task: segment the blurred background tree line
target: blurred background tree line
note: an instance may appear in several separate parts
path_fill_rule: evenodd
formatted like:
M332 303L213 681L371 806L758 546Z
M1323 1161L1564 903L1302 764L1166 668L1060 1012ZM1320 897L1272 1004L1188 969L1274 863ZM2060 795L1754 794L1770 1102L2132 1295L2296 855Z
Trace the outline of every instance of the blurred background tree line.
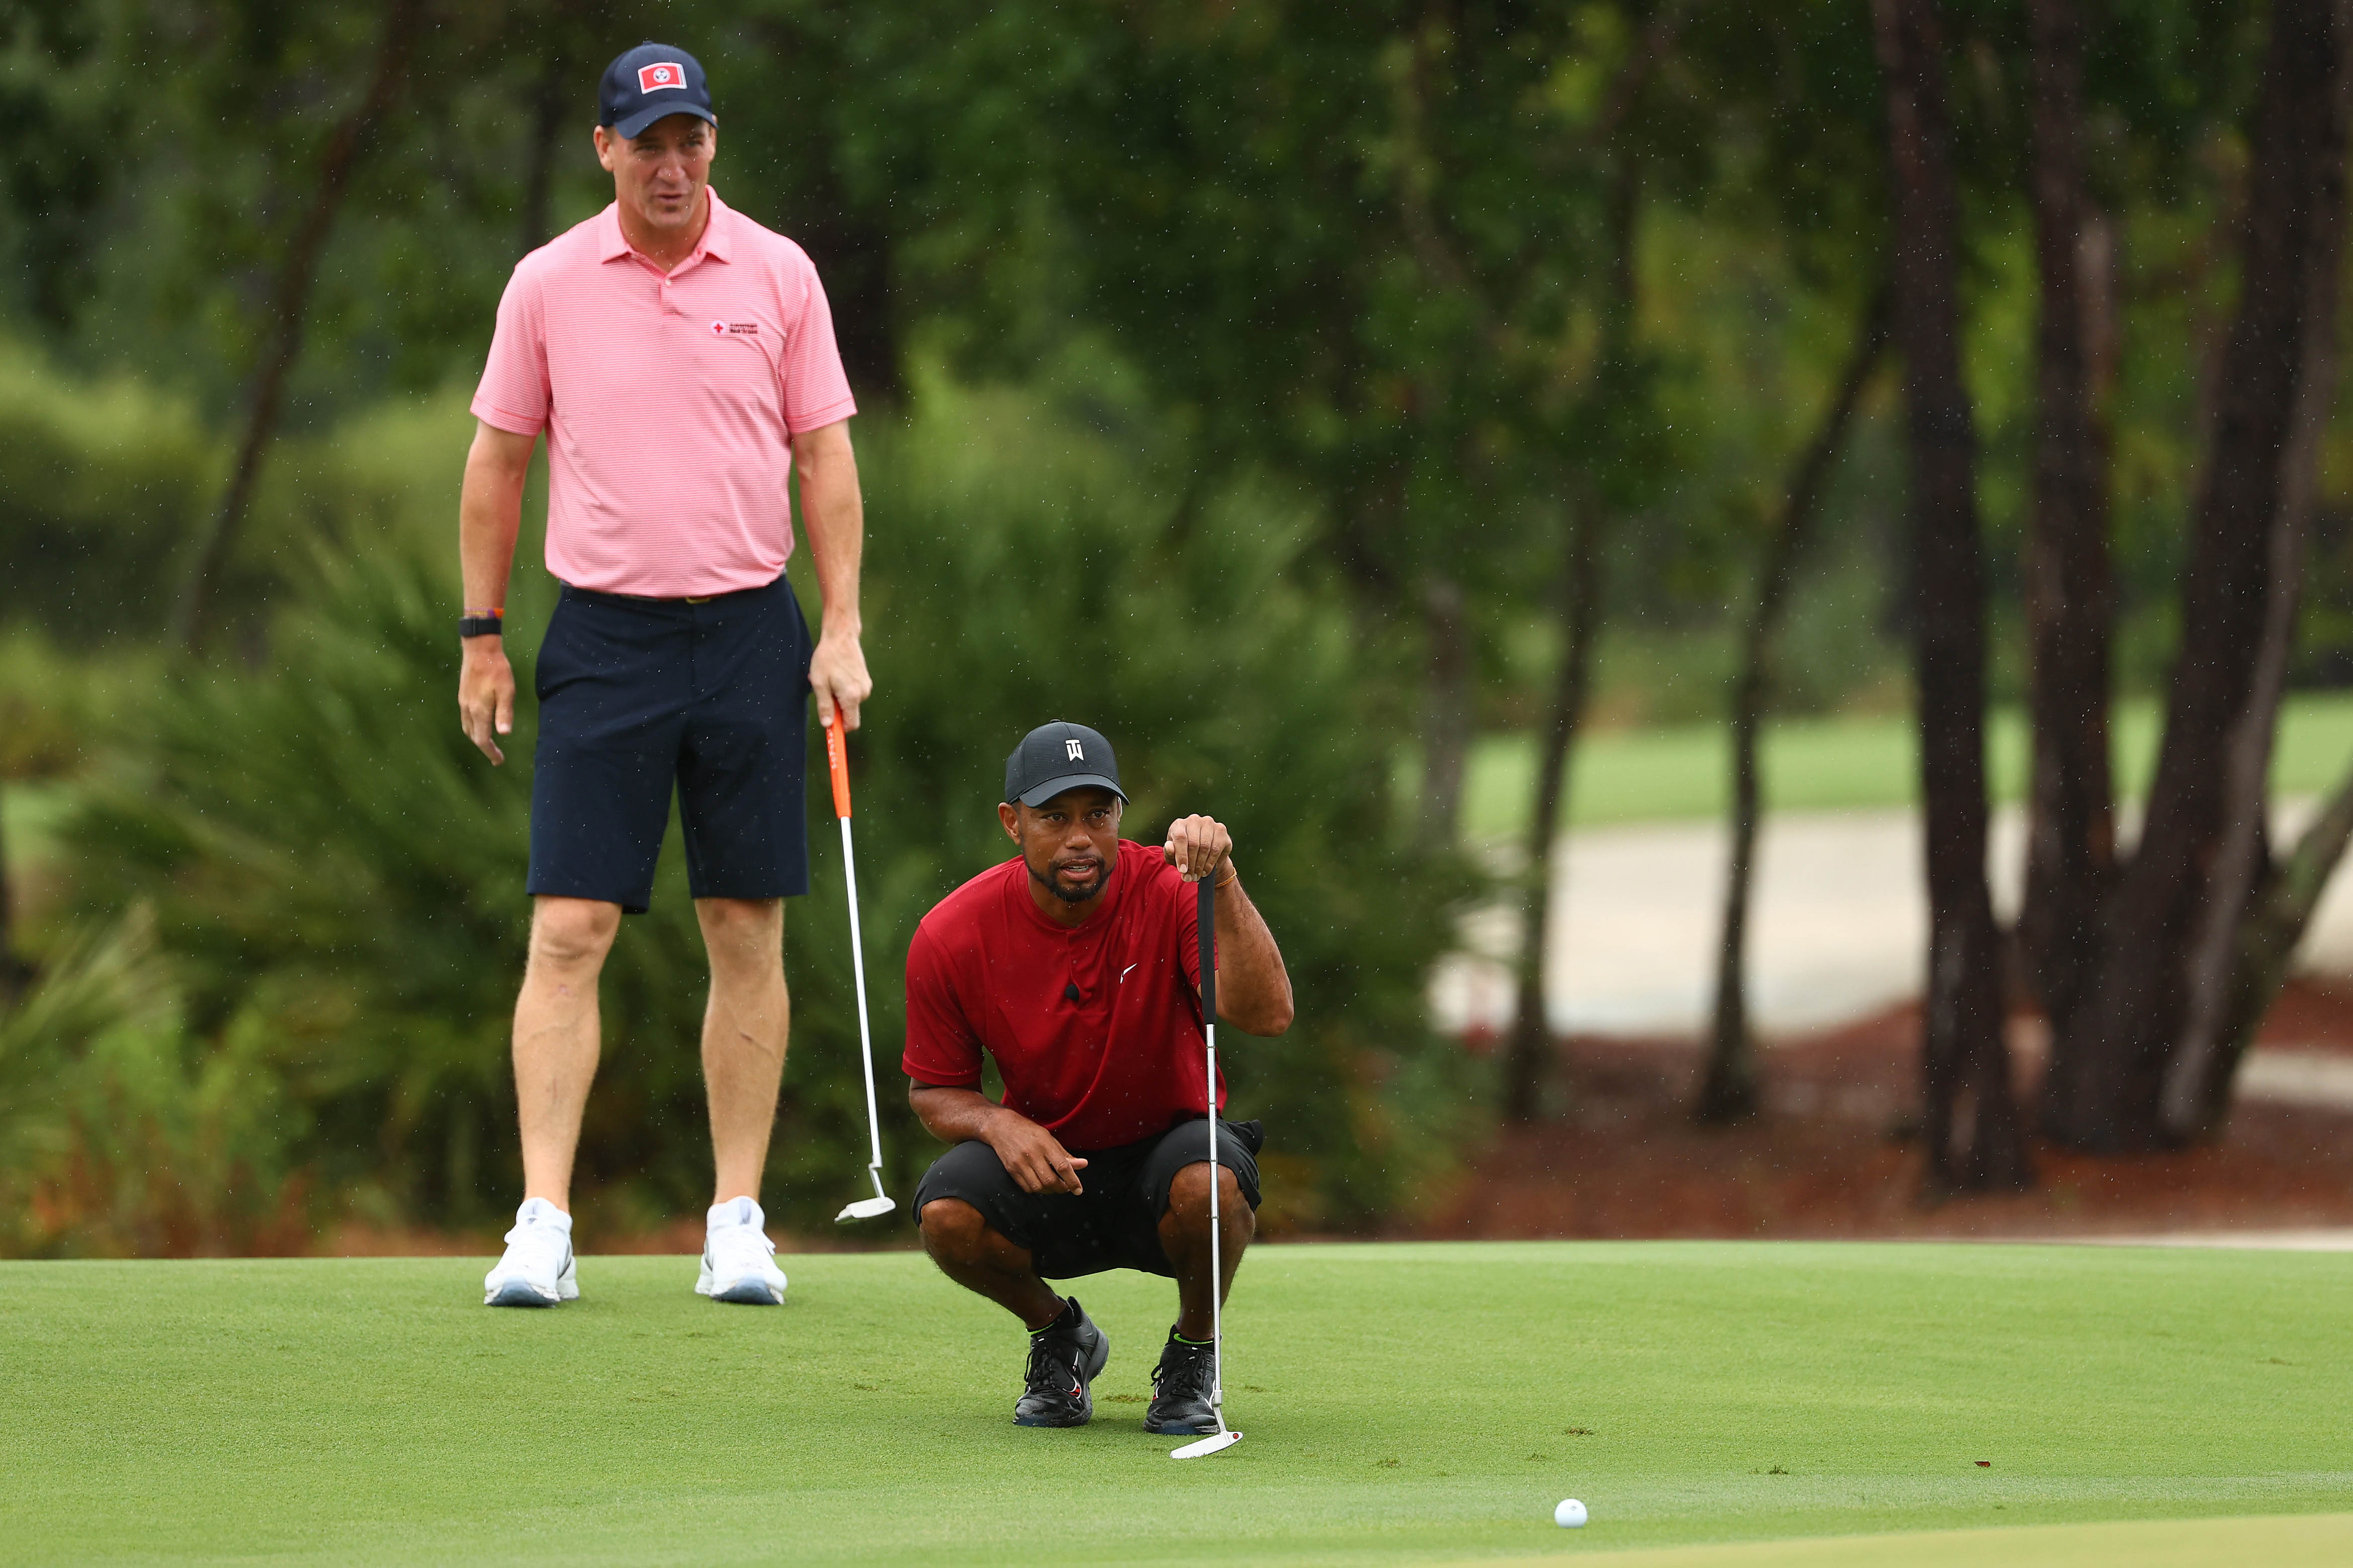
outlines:
M1742 960L1768 718L1885 711L1916 721L1934 933L1921 1069L1928 1192L2031 1183L2031 1136L2115 1153L2213 1135L2235 1065L2353 824L2353 795L2275 849L2262 812L2281 696L2353 671L2353 525L2332 395L2343 216L2346 20L2337 0L1812 0L1538 5L600 3L0 0L0 817L20 921L0 928L0 1247L31 1252L301 1247L323 1224L486 1226L514 1185L506 1023L522 957L529 709L504 771L482 766L453 723L454 505L471 386L512 261L610 199L587 141L602 63L645 36L681 43L710 68L723 126L713 185L817 259L860 404L876 700L853 751L884 1055L897 1037L897 958L923 908L1002 853L989 808L1010 740L1054 712L1110 729L1136 783L1133 834L1195 808L1232 820L1300 987L1301 1026L1234 1057L1238 1090L1275 1123L1276 1225L1347 1230L1410 1212L1451 1146L1560 1109L1545 981L1552 848L1595 728L1724 720L1733 847L1715 1024L1694 1112L1725 1121L1757 1108ZM642 1226L701 1203L700 955L674 851L652 914L628 924L607 982L607 1051L583 1147L584 1204ZM822 850L787 938L797 1023L769 1201L792 1224L818 1220L862 1162L837 867ZM1493 1059L1433 1036L1423 982L1470 900L1520 906L1518 1025ZM2021 709L2031 733L2029 899L2015 931L1997 927L1985 878L1987 712ZM2137 846L2119 844L2111 704L2152 700L2164 715ZM2052 1020L2052 1070L2025 1103L2012 1093L2001 1022L2014 992ZM510 623L524 679L549 586L527 541ZM894 1107L894 1191L931 1155ZM1477 816L1482 787L1512 794L1501 836Z

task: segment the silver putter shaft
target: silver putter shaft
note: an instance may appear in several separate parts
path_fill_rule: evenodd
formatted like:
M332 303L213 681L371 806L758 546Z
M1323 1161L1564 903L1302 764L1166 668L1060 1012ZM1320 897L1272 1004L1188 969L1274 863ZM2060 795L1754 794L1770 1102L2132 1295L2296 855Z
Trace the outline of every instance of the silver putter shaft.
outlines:
M866 1103L870 1125L871 1156L869 1169L875 1196L850 1202L837 1215L837 1223L879 1216L893 1210L895 1203L885 1192L881 1172L882 1158L862 954L862 940L851 829L851 806L846 759L846 742L836 712L828 702L824 726L830 777L839 822L844 862Z
M1243 1433L1227 1428L1222 1414L1221 1239L1216 1089L1215 1023L1216 1012L1214 952L1215 873L1198 883L1198 916L1201 1005L1205 1036L1206 1090L1211 1175L1209 1221L1213 1321L1211 1406L1218 1428L1217 1433L1172 1450L1170 1457L1179 1460L1214 1454L1241 1440Z

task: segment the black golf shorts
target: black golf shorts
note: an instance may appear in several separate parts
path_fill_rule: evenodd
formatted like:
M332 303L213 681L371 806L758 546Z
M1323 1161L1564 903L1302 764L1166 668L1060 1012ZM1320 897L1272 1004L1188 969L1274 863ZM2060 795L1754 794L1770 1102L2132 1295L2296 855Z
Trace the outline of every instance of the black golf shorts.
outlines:
M781 577L766 586L694 601L642 599L565 586L538 657L534 683L540 704L532 802L529 892L615 902L632 914L647 910L674 786L678 795L691 896L755 900L797 896L808 889L803 783L811 637L789 583Z
M917 1186L913 1207L918 1222L927 1202L959 1198L979 1212L990 1227L1030 1252L1039 1276L1060 1280L1124 1267L1172 1278L1174 1271L1160 1245L1157 1228L1167 1209L1169 1188L1180 1169L1208 1161L1209 1133L1202 1119L1180 1122L1166 1133L1103 1151L1071 1151L1090 1163L1080 1173L1083 1193L1027 1194L1019 1188L987 1142L961 1142L934 1162ZM1257 1121L1232 1123L1219 1121L1219 1163L1232 1170L1243 1195L1254 1211L1261 1202L1256 1153L1263 1144L1263 1125Z

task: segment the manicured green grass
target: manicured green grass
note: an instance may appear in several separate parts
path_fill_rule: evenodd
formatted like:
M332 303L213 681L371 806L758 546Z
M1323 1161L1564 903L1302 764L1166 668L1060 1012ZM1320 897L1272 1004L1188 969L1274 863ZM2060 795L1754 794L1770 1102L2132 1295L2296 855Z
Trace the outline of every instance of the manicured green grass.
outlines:
M0 1342L8 1429L0 1442L0 1561L432 1561L1039 1563L1424 1563L1742 1540L2353 1510L2353 1257L2022 1247L1651 1243L1262 1247L1248 1261L1230 1312L1229 1413L1249 1438L1223 1456L1179 1465L1137 1425L1170 1307L1166 1282L1119 1273L1076 1287L1116 1345L1091 1428L1041 1433L1009 1425L1023 1346L1012 1324L906 1253L798 1258L783 1310L721 1308L691 1297L690 1259L589 1258L581 1302L550 1312L491 1311L476 1305L481 1262L449 1260L0 1264ZM1548 1518L1562 1495L1587 1500L1594 1523L1573 1536ZM1845 1563L1906 1561L1900 1540Z
M2258 1563L2263 1568L2340 1568L2353 1558L2353 1513L1983 1529L1675 1548L1564 1553L1540 1561L1638 1568L1864 1568L1892 1562L1915 1568L2197 1568Z
M1569 815L1574 826L1721 816L1728 797L1729 740L1722 724L1597 733L1583 741L1577 755ZM1767 804L1772 810L1820 810L1909 805L1916 799L1916 751L1908 716L1788 721L1769 726L1762 748ZM2274 788L2284 795L2316 794L2334 788L2353 761L2353 694L2299 696L2286 704L2274 762ZM1529 809L1536 755L1531 736L1509 735L1484 738L1474 751L1466 785L1465 826L1474 838L1518 833ZM2114 731L2117 788L2127 796L2145 792L2154 762L2161 716L2153 701L2120 704ZM1989 778L1998 800L2016 800L2025 786L2029 752L2023 720L2014 710L1995 714L1989 728Z

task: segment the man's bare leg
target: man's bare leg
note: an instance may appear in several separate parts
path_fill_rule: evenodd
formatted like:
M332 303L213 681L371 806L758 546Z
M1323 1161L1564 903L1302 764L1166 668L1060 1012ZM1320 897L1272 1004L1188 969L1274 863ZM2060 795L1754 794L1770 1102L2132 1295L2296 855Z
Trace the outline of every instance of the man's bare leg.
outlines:
M586 1102L600 1054L597 981L618 927L621 910L616 903L541 895L535 900L526 973L515 1010L512 1047L526 1198L543 1198L568 1214L570 1182Z
M1035 1271L1031 1254L992 1228L976 1208L960 1199L942 1198L925 1204L919 1220L926 1253L950 1279L1008 1310L1033 1333L1052 1323L1063 1310L1063 1301Z
M1176 1331L1184 1339L1198 1342L1211 1338L1215 1321L1210 1293L1209 1173L1213 1167L1219 1174L1219 1242L1221 1272L1217 1299L1220 1303L1229 1292L1241 1256L1255 1235L1255 1216L1229 1168L1210 1165L1207 1160L1183 1167L1171 1184L1168 1209L1157 1227L1162 1247L1176 1272L1180 1302Z
M775 1116L789 1032L789 998L783 968L783 901L703 898L695 906L710 960L712 979L702 1037L702 1058L714 1155L714 1205L741 1195L757 1199Z

